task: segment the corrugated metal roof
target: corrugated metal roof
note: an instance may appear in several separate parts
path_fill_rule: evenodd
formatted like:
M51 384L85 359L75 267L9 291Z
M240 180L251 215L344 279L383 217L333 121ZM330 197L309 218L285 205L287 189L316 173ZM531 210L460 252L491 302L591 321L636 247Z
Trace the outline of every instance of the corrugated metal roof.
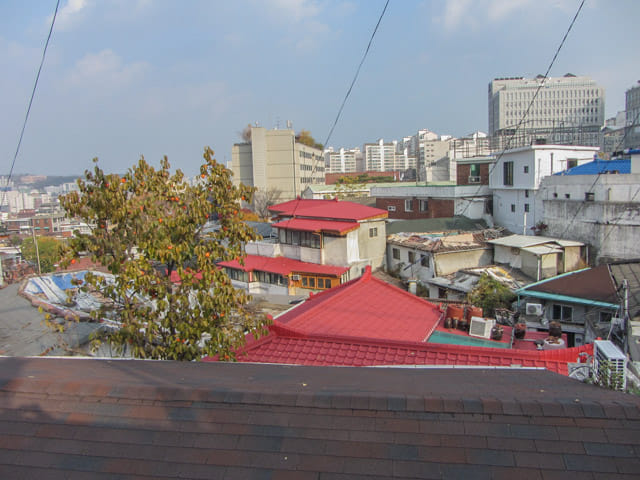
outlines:
M564 251L557 246L552 244L546 244L542 245L539 245L528 247L521 248L521 250L531 253L537 256L557 253L561 253Z
M583 246L584 243L575 241L539 236L514 234L509 236L487 241L490 243L501 246L521 248L544 244L554 242L559 245L564 247L571 246Z
M241 265L237 260L219 262L218 265L245 271L253 271L255 270L287 275L293 272L322 274L338 276L348 271L348 268L328 265L323 265L300 261L283 257L266 257L255 255L247 255L244 260L244 265Z
M291 216L324 219L330 219L351 220L355 221L376 218L386 218L388 215L388 211L359 204L354 202L333 200L309 199L297 199L293 200L269 207L269 210L281 216Z
M629 159L623 159L603 160L598 159L555 174L553 175L595 175L605 173L611 173L616 172L620 174L627 174L631 173L631 163Z
M358 229L360 224L358 222L340 221L306 219L294 218L293 219L287 220L272 224L273 227L278 228L283 228L302 231L313 232L336 232L340 234L344 234L354 230Z

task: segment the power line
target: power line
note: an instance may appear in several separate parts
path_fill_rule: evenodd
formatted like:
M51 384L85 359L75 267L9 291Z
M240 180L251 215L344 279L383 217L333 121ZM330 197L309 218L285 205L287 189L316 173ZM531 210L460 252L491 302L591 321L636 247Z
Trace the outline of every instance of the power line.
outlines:
M44 47L41 60L31 94L18 142L12 162L7 180L7 188L11 179L23 138L36 90L48 47L54 26L59 6L60 0L57 0L55 9L50 28ZM5 189L2 202L0 205L4 203L6 195L6 191Z
M385 4L372 33L362 58L357 68L354 76L342 102L337 114L323 145L326 147L337 124L347 100L350 95L358 77L362 66L368 54L375 36L387 9L390 0L386 0ZM316 171L318 162L316 161L313 165L309 178L313 181ZM296 211L299 204L299 201L295 206L291 216L295 216ZM295 191L295 184L294 186L294 193Z
M325 148L327 146L330 139L340 117L347 100L350 95L352 90L359 75L362 66L367 56L379 26L386 11L390 0L387 0L382 11L375 27L372 33L362 58L356 70L355 74L343 100L329 133L324 143Z
M509 136L506 145L499 154L495 162L490 169L488 175L490 176L504 154L510 147L513 139L524 122L530 111L539 92L544 85L553 66L559 54L583 7L585 0L582 0L571 22L553 56L547 68L542 80L535 91L533 96L526 110L520 120L517 124L512 136ZM462 217L470 205L471 202L469 202L460 214ZM479 194L481 187L479 186L476 192L476 196Z

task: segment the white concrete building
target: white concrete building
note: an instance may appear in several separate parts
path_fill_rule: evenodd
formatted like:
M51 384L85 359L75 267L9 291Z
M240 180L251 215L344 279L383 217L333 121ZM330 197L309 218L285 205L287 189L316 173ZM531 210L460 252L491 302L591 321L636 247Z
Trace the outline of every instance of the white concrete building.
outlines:
M603 126L605 111L605 90L588 76L578 76L567 74L562 77L546 77L539 75L531 80L522 77L498 78L489 83L488 92L488 119L489 135L495 135L505 129L515 129L527 111L525 128L532 129L570 127ZM541 84L540 91L535 95Z
M327 173L349 173L363 171L363 156L361 150L357 148L348 149L340 148L339 152L332 149L325 151L325 157L327 169Z
M409 155L409 147L399 148L397 140L386 144L383 139L379 139L377 143L368 143L364 144L363 149L364 163L366 171L402 171L416 167L416 157Z
M556 175L544 178L540 186L538 196L541 200L544 213L543 220L547 227L545 234L578 240L590 245L590 256L593 263L611 260L621 260L638 258L640 250L638 243L640 236L640 169L638 173L624 174L602 174L596 179L597 175Z
M495 224L502 226L514 233L523 234L532 234L532 228L535 224L543 219L542 199L536 196L538 189L543 178L553 174L584 163L590 162L599 149L595 147L590 147L555 145L533 145L526 147L518 148L506 151L498 158L489 175L489 187L493 192L493 216Z

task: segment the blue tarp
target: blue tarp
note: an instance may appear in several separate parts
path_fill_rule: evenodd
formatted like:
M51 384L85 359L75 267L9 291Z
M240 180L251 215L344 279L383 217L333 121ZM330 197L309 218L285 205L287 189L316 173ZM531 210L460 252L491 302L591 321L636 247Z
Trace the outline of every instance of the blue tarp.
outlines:
M603 173L614 172L621 174L631 174L631 163L629 159L615 159L613 160L597 160L581 165L572 168L555 174L556 175L595 175Z

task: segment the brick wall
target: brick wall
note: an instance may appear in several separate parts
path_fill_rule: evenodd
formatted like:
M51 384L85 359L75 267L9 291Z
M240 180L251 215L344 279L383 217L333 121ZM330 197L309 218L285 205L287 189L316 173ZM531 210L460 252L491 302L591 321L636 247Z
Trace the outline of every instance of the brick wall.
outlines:
M473 185L469 180L471 165L469 164L457 164L457 185ZM485 185L489 185L489 173L491 164L485 163L479 164L480 170L480 182L474 184Z
M376 207L388 211L388 217L394 219L417 219L440 218L446 218L454 216L455 206L454 199L435 199L431 198L427 199L427 211L420 211L420 199L416 197L404 197L400 198L382 197L376 197ZM413 206L412 211L405 211L405 200L409 199L413 200ZM389 206L395 207L395 211L390 211Z

